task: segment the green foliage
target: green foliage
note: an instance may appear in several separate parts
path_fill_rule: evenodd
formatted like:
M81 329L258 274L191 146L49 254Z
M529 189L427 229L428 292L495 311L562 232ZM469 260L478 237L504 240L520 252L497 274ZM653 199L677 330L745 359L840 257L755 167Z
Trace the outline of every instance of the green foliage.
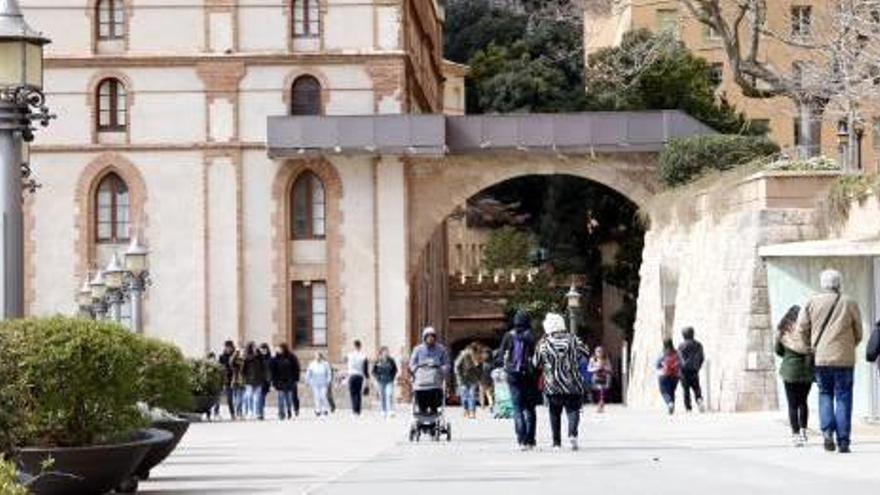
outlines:
M0 495L28 495L28 490L18 483L17 472L14 463L4 460L2 456L0 456Z
M224 370L220 364L214 361L205 359L191 359L189 362L189 389L192 396L201 397L218 397L223 388L224 374Z
M29 397L24 376L17 364L19 360L17 355L21 352L20 336L9 332L0 331L0 385L0 456L11 453L24 437L24 432L21 426L25 420Z
M138 386L141 400L150 406L176 412L189 410L192 406L192 396L190 388L190 366L177 346L155 339L145 338L140 342L141 366L139 372Z
M116 324L62 317L4 321L0 325L0 333L16 347L0 349L0 361L14 362L22 380L28 384L27 397L16 401L21 409L11 415L24 419L16 425L18 445L52 446L84 446L114 441L128 436L143 425L143 419L135 406L138 399L139 339Z
M841 171L841 164L834 160L824 156L818 156L805 159L794 159L786 158L774 161L769 163L766 168L772 171Z
M566 306L565 294L567 289L556 284L553 276L549 272L541 271L533 278L532 282L519 285L516 290L507 300L504 309L505 314L509 320L520 310L526 311L532 319L533 328L537 331L541 332L541 321L548 312L563 312Z
M519 269L529 266L530 254L533 249L533 243L529 234L510 226L505 226L492 231L485 247L483 262L483 267L490 272L497 270Z
M739 112L723 97L717 98L710 64L704 59L696 56L680 41L670 38L665 34L655 35L645 29L626 33L618 46L602 49L590 55L586 71L585 83L588 91L588 108L592 110L645 110L678 109L683 111L722 133L764 135L768 130L751 126L745 116Z
M675 139L669 142L659 156L659 172L661 181L670 186L676 186L692 181L707 170L723 171L779 152L779 147L767 138L761 137L726 135L710 135Z
M880 198L880 176L846 175L837 179L830 188L825 206L826 212L832 224L843 224L848 218L853 202L862 203L873 194Z

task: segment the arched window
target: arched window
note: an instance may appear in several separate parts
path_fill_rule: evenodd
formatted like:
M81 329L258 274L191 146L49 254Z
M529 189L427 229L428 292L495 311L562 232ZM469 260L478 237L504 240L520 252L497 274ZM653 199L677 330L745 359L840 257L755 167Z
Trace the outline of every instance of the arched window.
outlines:
M315 78L311 76L300 76L294 82L291 89L291 115L321 115L322 111L321 96L321 87L319 81Z
M97 38L100 40L110 40L123 39L125 36L125 13L123 0L98 0L96 7L97 13Z
M326 202L324 185L318 177L310 172L305 172L298 177L291 190L290 202L291 222L291 238L295 240L314 239L321 239L325 237L326 231Z
M122 243L129 241L130 209L130 198L128 188L125 182L116 173L108 173L100 182L96 191L95 204L95 229L96 241L100 243Z
M100 132L124 132L127 127L127 111L126 90L121 81L115 78L108 78L101 81L98 86L97 95L97 130Z
M293 14L292 18L293 26L293 33L294 37L317 37L320 33L319 0L292 0Z

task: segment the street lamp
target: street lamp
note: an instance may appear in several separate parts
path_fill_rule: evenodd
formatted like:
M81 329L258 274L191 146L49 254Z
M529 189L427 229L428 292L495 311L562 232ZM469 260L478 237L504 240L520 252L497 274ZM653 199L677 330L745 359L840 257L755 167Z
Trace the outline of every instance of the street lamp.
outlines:
M91 318L93 316L92 305L92 297L89 277L85 277L83 284L77 294L77 302L80 311L80 315L87 318Z
M106 291L107 290L102 271L98 271L90 283L91 295L93 303L93 309L96 319L102 320L106 317L107 305L105 299Z
M130 273L128 288L131 298L131 310L132 330L138 333L142 333L142 299L145 288L149 282L148 261L149 250L140 242L140 238L136 235L132 237L132 241L125 254L125 262L126 270Z
M121 307L124 300L123 288L125 271L120 262L118 255L114 253L103 274L107 291L107 300L110 308L110 312L112 320L117 323L121 323Z
M43 46L51 41L28 26L21 13L17 0L0 0L0 223L0 248L2 252L0 259L0 306L2 320L23 316L23 268L24 264L22 198L22 184L30 174L29 167L23 161L23 143L33 139L31 122L37 121L45 126L53 116L49 114L42 91L43 57Z
M572 280L570 288L566 296L569 312L570 330L572 333L576 333L577 327L577 316L576 314L577 310L580 306L581 298L581 294L577 291L574 280Z

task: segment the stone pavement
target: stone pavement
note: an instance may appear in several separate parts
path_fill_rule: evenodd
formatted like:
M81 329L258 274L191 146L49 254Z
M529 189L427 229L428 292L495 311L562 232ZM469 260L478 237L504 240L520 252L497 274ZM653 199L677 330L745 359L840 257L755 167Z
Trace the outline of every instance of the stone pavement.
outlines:
M514 449L510 422L487 418L465 421L458 410L452 410L454 442L410 444L406 439L407 417L385 420L372 413L355 419L346 411L321 421L307 414L291 422L195 423L176 452L142 484L140 493L172 495L205 494L416 494L525 493L541 495L575 493L708 495L737 494L876 494L880 488L880 428L859 425L851 456L824 453L817 437L807 449L791 448L782 413L682 415L671 417L658 413L612 408L604 415L588 412L582 426L581 452L554 451L548 447L549 428L543 411L539 420L539 450L523 453Z

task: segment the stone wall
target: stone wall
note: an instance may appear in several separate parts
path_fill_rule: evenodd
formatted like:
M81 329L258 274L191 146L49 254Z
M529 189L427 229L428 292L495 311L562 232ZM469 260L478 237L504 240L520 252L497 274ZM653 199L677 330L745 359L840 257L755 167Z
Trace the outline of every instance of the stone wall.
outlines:
M659 407L661 403L654 368L665 336L672 336L678 346L682 327L693 326L705 348L707 363L703 373L705 395L711 410L740 411L775 409L777 405L771 321L769 315L766 269L758 253L759 246L818 238L820 234L816 204L823 197L835 176L827 174L765 173L745 177L727 176L659 196L649 207L652 225L646 235L632 357L632 368L628 402L634 407Z

